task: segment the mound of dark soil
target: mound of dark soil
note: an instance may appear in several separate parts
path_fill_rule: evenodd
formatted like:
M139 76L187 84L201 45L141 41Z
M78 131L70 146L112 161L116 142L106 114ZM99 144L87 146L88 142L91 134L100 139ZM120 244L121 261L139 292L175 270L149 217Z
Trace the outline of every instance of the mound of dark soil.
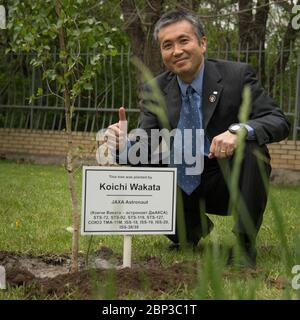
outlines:
M39 293L44 296L54 294L57 296L63 296L72 289L76 289L82 298L107 298L109 293L112 295L110 297L120 298L130 293L145 292L153 291L153 295L165 293L176 290L184 284L190 286L195 283L196 267L191 268L183 264L178 264L168 268L142 267L138 267L110 270L98 269L86 270L75 273L71 273L57 276L52 279L43 279L37 282Z
M158 259L154 257L146 257L138 263L133 263L132 268L121 268L120 261L120 257L116 257L109 248L103 247L93 255L93 261L89 263L89 268L87 267L83 256L79 260L79 271L75 273L70 272L71 261L69 256L65 255L47 255L35 256L16 254L9 252L0 252L0 264L6 268L7 286L17 286L24 285L26 290L26 297L29 299L34 297L43 298L52 296L56 298L65 297L71 293L80 299L108 298L113 298L118 299L130 293L138 294L136 293L150 292L153 296L178 290L183 285L191 287L196 283L197 271L196 263L177 263L169 267L163 267Z

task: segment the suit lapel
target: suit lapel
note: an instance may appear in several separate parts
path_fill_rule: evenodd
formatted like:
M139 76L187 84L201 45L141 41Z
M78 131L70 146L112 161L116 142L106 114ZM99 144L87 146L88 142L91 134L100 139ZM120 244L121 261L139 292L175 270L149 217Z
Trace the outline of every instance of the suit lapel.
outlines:
M203 92L202 105L202 109L204 120L204 129L206 129L209 122L214 112L217 105L223 89L223 86L219 83L222 78L219 72L212 61L205 60L205 65L203 83Z
M169 75L170 79L167 85L164 89L163 91L165 92L166 96L166 102L168 114L168 117L170 124L171 129L176 128L179 120L181 107L181 101L180 90L178 84L177 79L175 75Z

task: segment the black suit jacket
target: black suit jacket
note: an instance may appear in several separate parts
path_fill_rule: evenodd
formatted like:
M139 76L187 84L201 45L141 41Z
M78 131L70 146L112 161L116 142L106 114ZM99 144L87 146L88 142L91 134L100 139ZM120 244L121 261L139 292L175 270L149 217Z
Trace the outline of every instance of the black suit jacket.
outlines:
M231 124L239 122L238 116L242 101L242 94L244 86L247 85L251 87L251 103L249 119L247 123L254 129L258 144L261 145L281 140L287 137L289 130L289 124L281 110L267 94L260 84L253 69L248 64L221 60L206 59L205 62L203 85L202 109L204 120L204 129L210 141L217 135L226 131ZM141 101L141 114L139 123L139 127L148 131L154 128L160 129L165 128L173 129L177 127L180 115L181 102L180 90L175 73L169 72L165 72L154 79L162 94L162 98L165 103L165 107L160 103L157 108L165 108L165 114L168 121L167 124L159 118L153 108L154 104L157 104L157 99L151 97L152 85L146 85L144 89L143 99ZM210 99L213 94L216 100Z

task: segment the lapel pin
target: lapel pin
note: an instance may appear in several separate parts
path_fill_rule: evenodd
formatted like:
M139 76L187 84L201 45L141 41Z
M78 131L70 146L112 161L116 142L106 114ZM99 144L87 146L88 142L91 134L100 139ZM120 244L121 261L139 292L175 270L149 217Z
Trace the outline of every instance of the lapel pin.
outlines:
M219 93L217 91L213 91L213 94L216 95Z
M209 100L212 104L213 103L216 101L216 97L214 94L209 96Z

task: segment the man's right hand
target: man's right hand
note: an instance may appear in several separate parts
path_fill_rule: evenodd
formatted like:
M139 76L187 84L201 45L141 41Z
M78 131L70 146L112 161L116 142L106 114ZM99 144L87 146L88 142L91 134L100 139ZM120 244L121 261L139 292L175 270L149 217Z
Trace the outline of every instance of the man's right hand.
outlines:
M127 143L127 127L126 112L124 107L120 107L119 110L119 122L113 124L109 126L105 132L105 135L108 148L112 151L115 150L123 150Z

